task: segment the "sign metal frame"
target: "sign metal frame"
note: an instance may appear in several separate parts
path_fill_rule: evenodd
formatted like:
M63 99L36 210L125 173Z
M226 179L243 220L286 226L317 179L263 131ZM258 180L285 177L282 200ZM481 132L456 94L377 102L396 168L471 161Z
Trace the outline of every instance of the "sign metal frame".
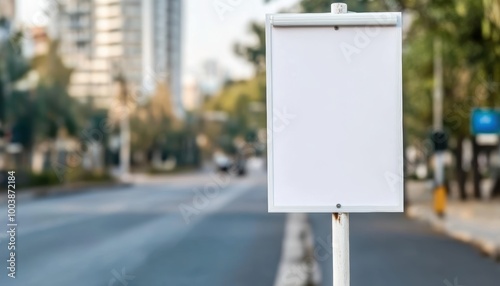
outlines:
M404 212L404 195L402 189L397 191L399 196L396 204L388 206L368 206L360 205L356 206L352 205L344 206L335 205L315 206L281 206L275 205L274 194L274 162L273 151L274 147L273 143L273 121L274 117L273 110L273 56L272 52L273 46L273 27L280 27L284 28L291 27L331 27L339 26L360 27L368 26L389 27L397 27L401 29L402 23L402 17L400 12L386 12L382 13L359 13L337 14L325 13L303 14L270 14L266 15L266 55L267 77L267 115L268 137L268 212L304 212L325 213L340 212L344 213L357 212ZM401 155L401 164L400 171L397 175L402 182L404 179L404 174L402 160L403 153L402 136L403 125L402 112L402 82L397 82L397 88L401 98L401 150L397 150ZM402 66L402 59L398 59L398 63L400 67ZM402 78L402 68L399 69L399 77Z

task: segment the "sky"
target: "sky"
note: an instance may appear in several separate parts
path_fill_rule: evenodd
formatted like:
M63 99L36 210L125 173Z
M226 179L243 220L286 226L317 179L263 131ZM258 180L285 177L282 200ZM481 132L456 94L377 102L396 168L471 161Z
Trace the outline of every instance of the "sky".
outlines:
M202 63L207 60L215 60L220 64L222 68L227 70L232 78L244 78L252 75L252 70L249 64L234 54L233 47L236 42L253 42L248 29L250 21L256 21L265 22L265 13L274 13L282 9L292 7L298 0L274 0L269 4L265 4L263 0L186 0L184 6L185 10L185 53L184 57L185 69L185 74L197 74L200 70Z
M250 65L235 55L232 48L236 42L251 42L252 40L248 31L248 25L252 20L264 22L266 13L274 13L282 9L294 6L299 0L275 0L266 5L263 0L183 0L183 75L187 77L196 77L200 74L203 64L209 60L217 62L221 68L227 72L229 76L235 79L245 78L252 75L252 70ZM44 0L17 0L17 13L22 22L33 22L34 15L42 9Z

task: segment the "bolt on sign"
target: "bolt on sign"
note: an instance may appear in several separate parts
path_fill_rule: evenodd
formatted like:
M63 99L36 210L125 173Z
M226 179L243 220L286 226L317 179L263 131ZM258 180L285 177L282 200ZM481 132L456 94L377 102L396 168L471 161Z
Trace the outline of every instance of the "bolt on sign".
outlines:
M403 140L402 107L402 24L401 13L352 13L342 14L320 13L316 14L278 14L266 15L268 142L268 182L269 186L268 205L270 212L403 212ZM280 119L284 109L288 115L286 125Z

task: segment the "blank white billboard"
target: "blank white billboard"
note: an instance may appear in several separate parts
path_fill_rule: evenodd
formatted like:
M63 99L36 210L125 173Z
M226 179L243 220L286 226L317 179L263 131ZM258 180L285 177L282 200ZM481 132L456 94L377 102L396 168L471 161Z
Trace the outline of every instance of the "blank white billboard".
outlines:
M268 15L266 23L267 69L268 155L268 205L271 212L403 212L403 137L402 114L402 34L400 13L350 13L341 15L329 14L282 14Z

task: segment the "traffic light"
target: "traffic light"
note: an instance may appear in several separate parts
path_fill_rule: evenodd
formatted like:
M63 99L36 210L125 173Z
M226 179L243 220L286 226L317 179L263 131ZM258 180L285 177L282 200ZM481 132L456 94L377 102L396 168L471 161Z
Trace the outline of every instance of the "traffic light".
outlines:
M431 134L431 139L433 143L434 150L437 151L443 151L447 149L448 147L448 136L445 132L441 131L436 131Z

